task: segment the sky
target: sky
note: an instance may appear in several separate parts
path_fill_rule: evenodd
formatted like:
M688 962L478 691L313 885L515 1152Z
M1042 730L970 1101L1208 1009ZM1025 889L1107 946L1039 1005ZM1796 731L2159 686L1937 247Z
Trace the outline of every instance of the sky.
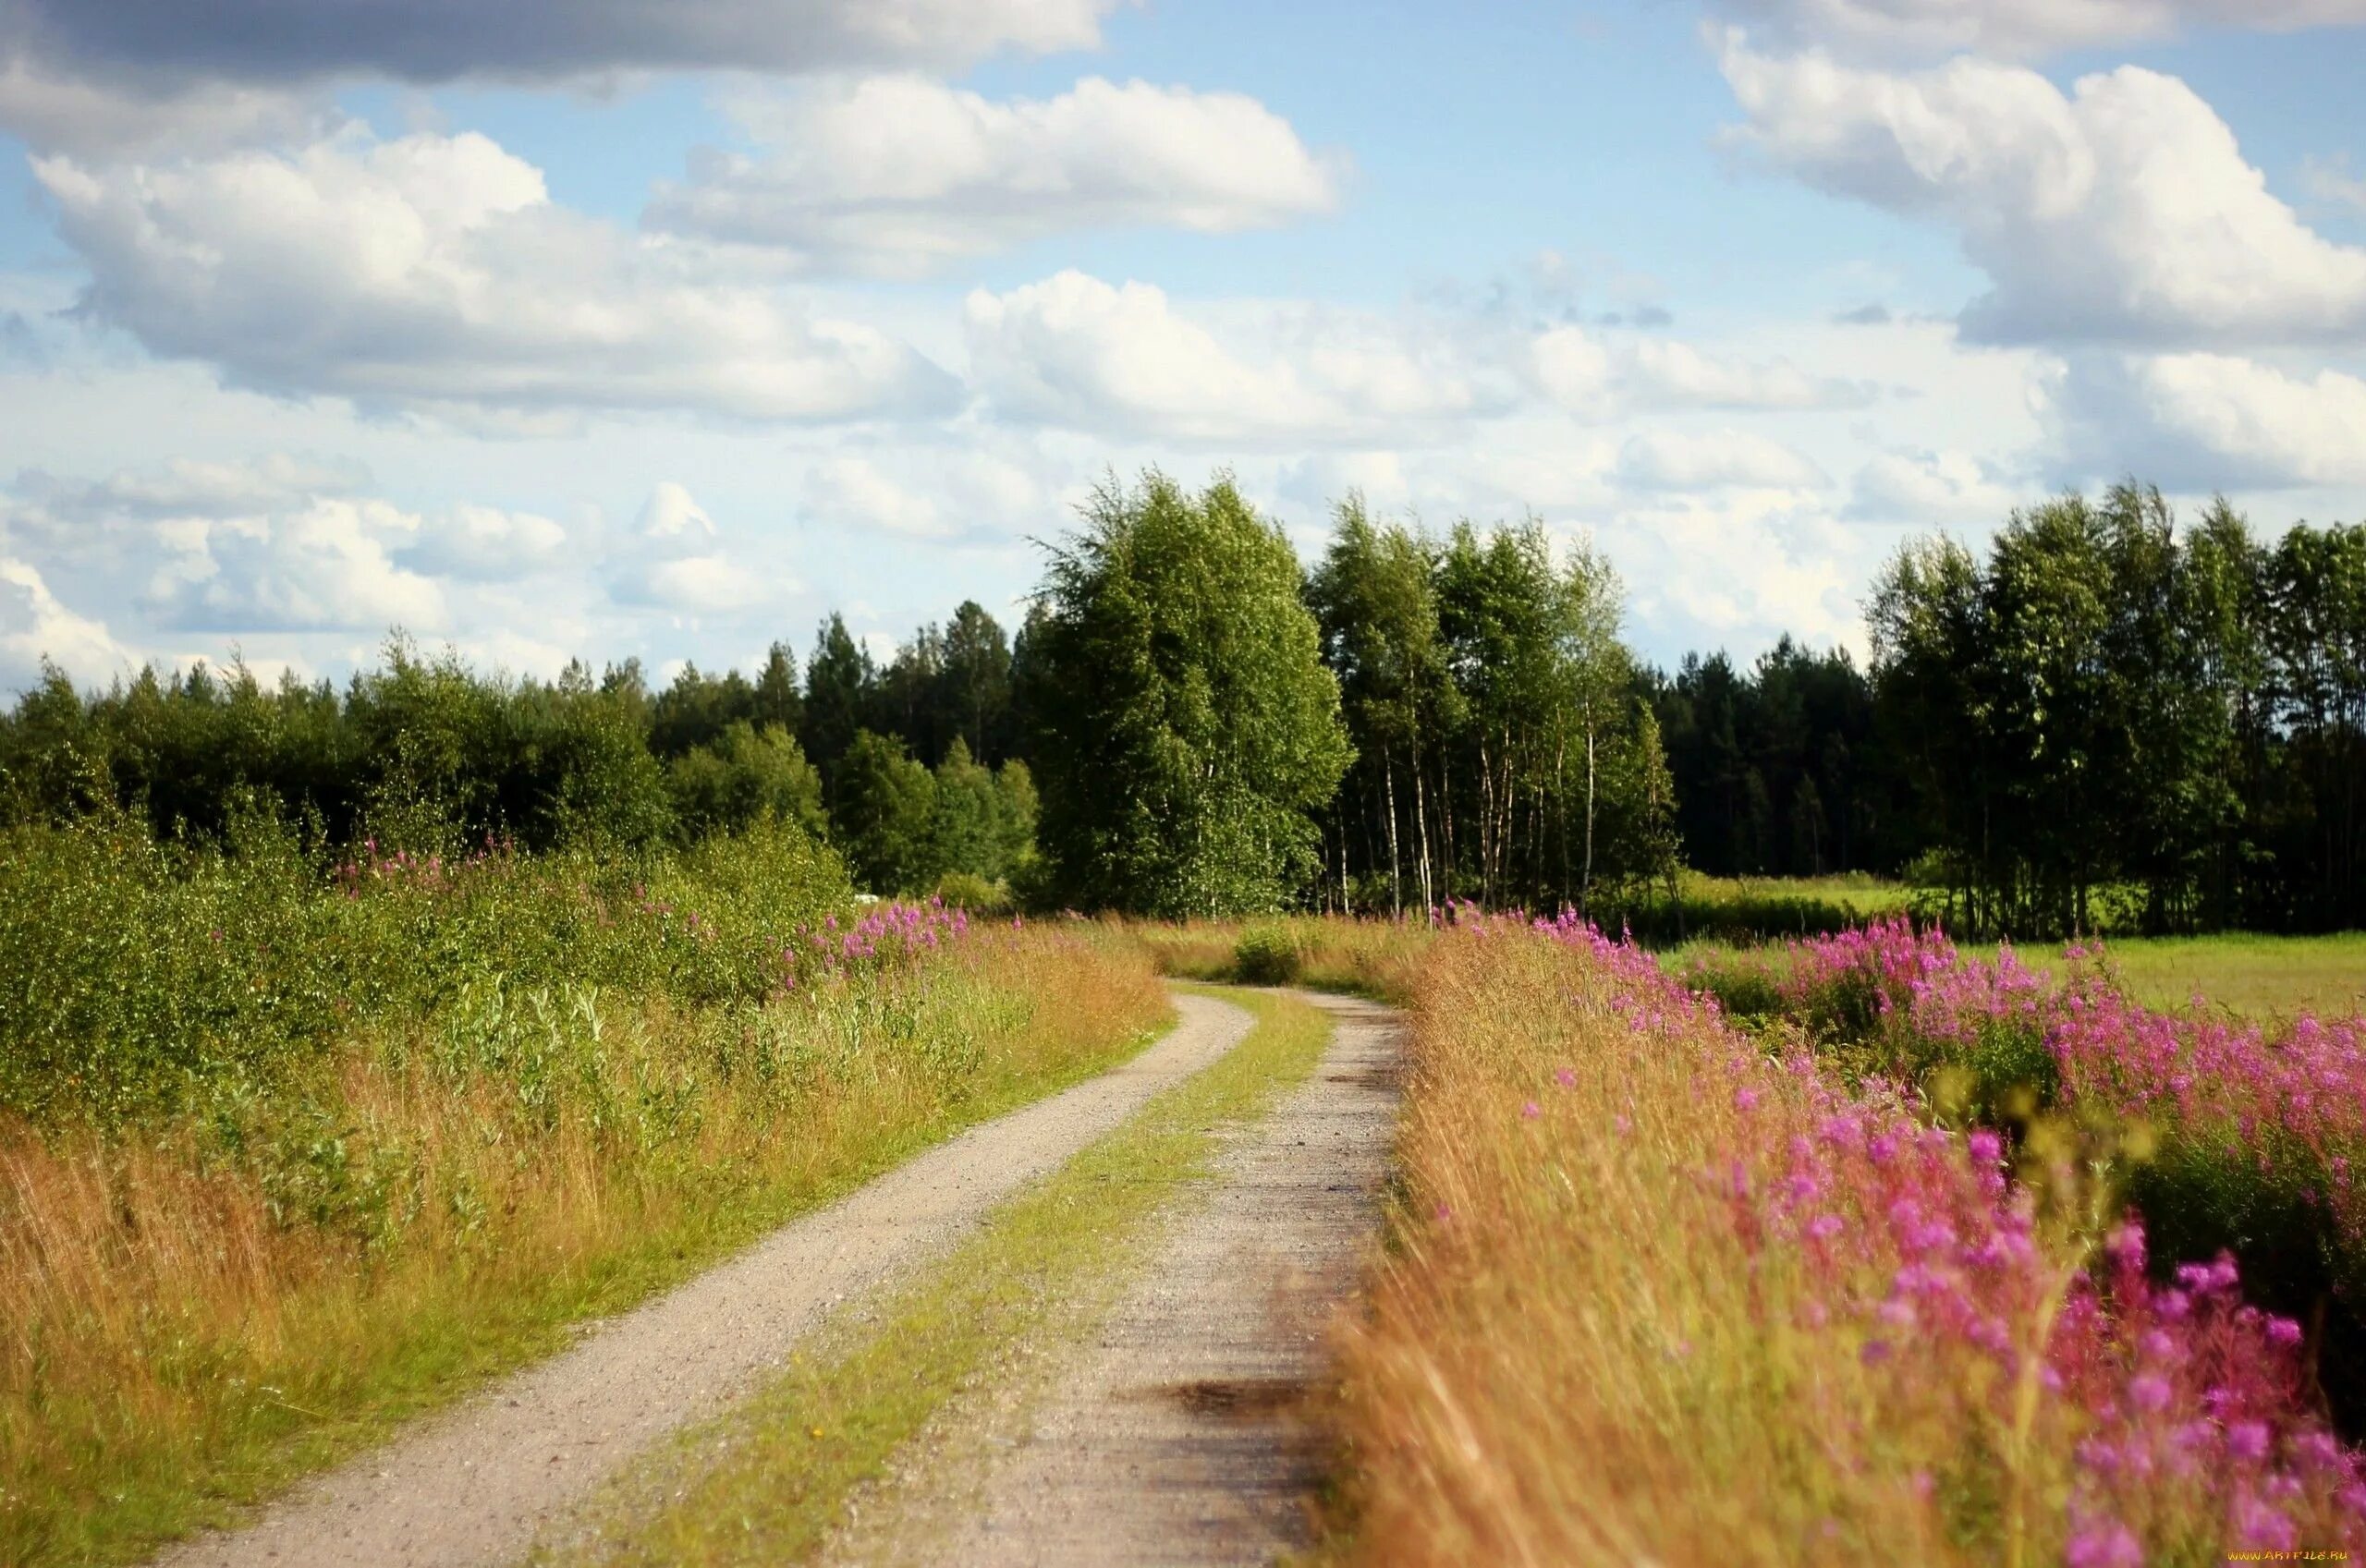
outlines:
M754 664L775 638L804 651L832 610L881 651L971 598L1011 623L1093 487L1154 466L1192 485L1226 471L1311 559L1342 497L1433 527L1533 517L1608 554L1627 584L1628 639L1657 662L1719 647L1746 661L1784 635L1861 652L1867 585L1904 540L1942 530L1978 543L2018 506L2135 477L2191 511L2223 492L2263 532L2366 515L2366 0L0 0L0 690L22 689L50 659L85 685L201 660L335 680L373 661L392 630L522 677L638 656L652 675Z

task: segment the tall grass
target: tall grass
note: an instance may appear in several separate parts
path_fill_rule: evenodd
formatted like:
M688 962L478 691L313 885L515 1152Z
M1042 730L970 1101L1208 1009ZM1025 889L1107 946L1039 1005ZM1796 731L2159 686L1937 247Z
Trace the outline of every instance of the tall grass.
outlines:
M1413 920L1294 916L1184 923L1112 922L1112 929L1142 949L1164 973L1197 980L1254 984L1293 983L1397 1002L1410 994L1415 977L1438 930Z
M494 845L460 861L389 853L329 866L269 820L243 821L233 851L159 844L131 819L114 815L63 829L27 825L0 831L0 1111L49 1125L70 1120L104 1125L175 1109L223 1084L267 1085L355 1029L434 1012L491 983L523 991L593 987L697 1006L757 1003L811 970L848 960L839 931L819 947L804 936L853 901L841 864L791 824L769 822L744 837L712 840L684 857L518 856Z
M843 882L833 863L793 836L716 845L713 857L626 867L492 856L470 866L372 861L321 879L287 858L181 859L136 840L56 835L0 877L47 906L0 939L10 992L0 1009L11 1118L0 1122L0 1562L116 1561L235 1507L484 1376L561 1343L569 1320L622 1307L952 1129L1113 1062L1165 1015L1164 993L1139 951L1087 930L971 929L960 913L919 906L834 913ZM45 966L61 973L57 1005L27 992Z
M2082 1147L2031 1148L2015 1183L1996 1135L1947 1133L1878 1083L1854 1090L1799 1050L1774 1055L1638 954L1571 929L1543 936L1506 924L1441 939L1418 981L1399 1248L1379 1271L1368 1319L1346 1333L1344 1428L1360 1517L1349 1555L1374 1563L1654 1562L1665 1563L2206 1563L2231 1550L2366 1548L2366 1491L2357 1461L2310 1411L2296 1323L2243 1305L2233 1263L2207 1261L2159 1281L2146 1271L2142 1231L2120 1222Z
M2134 1003L2110 950L2073 945L2047 972L2031 968L2007 946L1987 958L1960 951L1943 936L1890 922L1714 965L1697 962L1686 974L1731 1008L1741 1003L1799 1029L1826 1061L1852 1076L1877 1075L1915 1090L1942 1116L2017 1129L2053 1123L2126 1129L2141 1149L2119 1173L2167 1264L2233 1254L2255 1303L2310 1321L2318 1380L2347 1430L2366 1429L2366 1197L2352 1181L2352 1166L2366 1160L2366 1020L2288 1012L2268 1023L2250 1022L2200 1000L2173 1012Z

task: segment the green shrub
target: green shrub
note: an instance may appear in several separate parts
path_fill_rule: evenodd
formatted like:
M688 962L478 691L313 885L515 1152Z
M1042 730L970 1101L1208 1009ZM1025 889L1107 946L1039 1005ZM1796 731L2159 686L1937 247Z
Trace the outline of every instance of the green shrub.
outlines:
M688 1005L758 1002L780 985L782 949L799 928L846 904L851 893L838 858L791 822L765 819L740 837L710 839L684 855L572 852L536 857L488 852L462 861L400 854L331 866L263 815L239 821L230 849L157 843L134 817L110 811L68 826L0 829L0 1111L38 1121L114 1123L178 1107L209 1085L270 1079L311 1059L337 1037L416 1016L432 1019L490 978L524 992L599 990L666 996Z
M1714 960L1704 955L1693 958L1684 968L1680 977L1687 987L1715 999L1724 1014L1737 1022L1753 1026L1763 1024L1782 1012L1783 1003L1776 978L1764 963L1735 952Z
M1303 957L1297 938L1287 928L1277 925L1254 925L1244 930L1235 945L1234 966L1238 979L1248 984L1276 985L1292 983L1299 978Z
M966 872L953 871L942 876L936 885L935 893L945 905L964 909L974 915L1005 917L1014 909L1015 902L1007 884Z

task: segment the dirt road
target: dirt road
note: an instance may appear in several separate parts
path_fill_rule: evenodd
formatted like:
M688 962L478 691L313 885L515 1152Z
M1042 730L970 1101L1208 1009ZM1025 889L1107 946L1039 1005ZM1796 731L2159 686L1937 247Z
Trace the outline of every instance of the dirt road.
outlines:
M1015 1434L939 1433L944 1452L998 1453L982 1477L913 1471L910 1495L874 1498L872 1524L840 1543L836 1562L909 1562L994 1565L1262 1564L1311 1540L1308 1504L1322 1461L1301 1410L1306 1391L1323 1377L1321 1332L1332 1309L1352 1294L1358 1262L1375 1233L1397 1105L1403 1032L1398 1015L1368 1003L1311 996L1338 1019L1335 1037L1317 1074L1230 1149L1206 1202L1183 1219L1146 1273L1123 1297L1099 1337L1061 1364Z
M720 1409L751 1385L837 1304L945 1249L1004 1197L1120 1124L1154 1093L1219 1058L1249 1032L1250 1017L1239 1008L1178 996L1179 1027L1126 1066L968 1132L886 1174L834 1206L793 1222L728 1264L593 1331L573 1349L510 1378L386 1445L307 1484L248 1528L203 1537L167 1550L157 1562L171 1568L240 1568L347 1563L426 1568L485 1568L522 1554L541 1527L657 1438Z

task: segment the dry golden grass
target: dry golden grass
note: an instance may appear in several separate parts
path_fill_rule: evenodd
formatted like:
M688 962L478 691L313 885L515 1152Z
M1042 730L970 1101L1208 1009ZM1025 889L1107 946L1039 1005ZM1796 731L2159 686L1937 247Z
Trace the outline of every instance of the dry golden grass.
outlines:
M2238 1544L2220 1473L2176 1446L2197 1418L2201 1386L2269 1365L2263 1342L2226 1309L2118 1323L2133 1295L2099 1316L2074 1285L2109 1222L2108 1196L2065 1161L2034 1234L2015 1232L1961 1140L1917 1129L1898 1106L1867 1112L1801 1066L1766 1065L1750 1044L1667 1003L1640 955L1625 980L1585 952L1502 927L1435 942L1414 989L1414 1062L1401 1145L1404 1200L1365 1312L1342 1331L1343 1526L1334 1554L1352 1564L1853 1564L2092 1562L2215 1562ZM1913 1253L1892 1232L1938 1212L1962 1237L2019 1242L1964 1274L1982 1339L1897 1309ZM2177 1372L2177 1406L2148 1403L2145 1472L2081 1465L2082 1440L2122 1431L2145 1321L2191 1337L2142 1336ZM2299 1547L2350 1547L2360 1523L2322 1474L2287 1493ZM2332 1441L2264 1371L2259 1397L2298 1451ZM1815 1210L1837 1227L1828 1244L1791 1236ZM2061 1355L2081 1357L2069 1393L2050 1379ZM1785 1170L1822 1175L1804 1198ZM1922 1195L1905 1221L1896 1204L1903 1189Z
M604 1016L580 1006L552 1022L546 1089L531 1074L441 1071L424 1037L355 1042L292 1108L233 1106L137 1137L0 1136L0 1562L117 1560L353 1446L400 1416L561 1342L567 1321L620 1307L957 1126L1107 1064L1166 1015L1164 992L1137 950L1071 932L986 933L930 960L757 1011L687 1015L647 1004Z
M1299 916L1242 920L1198 921L1177 924L1140 921L1110 922L1114 930L1144 947L1165 974L1196 979L1226 982L1239 979L1238 954L1243 936L1252 932L1269 935L1295 952L1296 982L1321 990L1357 993L1396 1003L1408 998L1436 933L1420 923L1372 918Z

